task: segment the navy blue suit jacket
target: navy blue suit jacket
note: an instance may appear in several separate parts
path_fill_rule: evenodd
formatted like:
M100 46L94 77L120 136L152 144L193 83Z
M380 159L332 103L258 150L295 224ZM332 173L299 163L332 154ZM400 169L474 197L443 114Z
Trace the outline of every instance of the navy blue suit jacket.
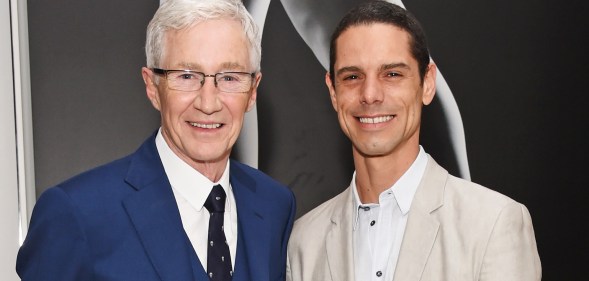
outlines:
M97 280L146 281L162 281L209 280L183 228L178 208L169 182L165 173L152 136L133 154L76 176L44 192L35 205L27 237L18 254L17 271L22 280L91 281ZM286 247L295 215L295 200L292 191L259 171L230 159L230 179L236 202L238 214L238 238L233 281L252 280L285 280Z

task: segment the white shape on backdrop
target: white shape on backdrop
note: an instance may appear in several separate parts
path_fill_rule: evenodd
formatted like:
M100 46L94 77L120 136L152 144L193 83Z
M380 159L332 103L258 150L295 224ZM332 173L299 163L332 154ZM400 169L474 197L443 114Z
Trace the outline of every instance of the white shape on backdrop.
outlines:
M255 104L250 111L245 116L242 130L241 131L238 140L235 145L238 155L236 156L241 162L253 167L256 168L258 167L259 152L257 112L257 107ZM256 1L250 1L246 7L254 19L259 28L260 36L263 36L264 25L268 9L270 4L270 0L258 0Z

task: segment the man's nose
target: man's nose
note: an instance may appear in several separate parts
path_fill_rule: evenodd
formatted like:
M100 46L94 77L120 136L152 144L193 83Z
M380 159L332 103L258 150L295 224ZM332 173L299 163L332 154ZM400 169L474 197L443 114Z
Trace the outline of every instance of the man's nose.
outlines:
M214 75L206 75L203 80L201 89L198 90L197 95L193 103L195 108L207 114L211 114L222 109L222 103L218 91ZM212 81L207 82L207 78L212 78Z
M384 98L384 94L382 85L380 81L379 82L377 77L367 77L361 90L361 95L360 99L361 103L365 104L369 104L378 103L382 102Z

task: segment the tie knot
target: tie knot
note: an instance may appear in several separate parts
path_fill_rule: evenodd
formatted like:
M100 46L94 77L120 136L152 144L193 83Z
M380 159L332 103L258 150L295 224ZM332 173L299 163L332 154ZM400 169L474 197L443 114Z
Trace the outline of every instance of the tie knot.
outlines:
M204 207L211 213L217 213L224 212L225 210L225 204L226 194L224 190L221 185L215 185L211 191L208 197L205 202Z

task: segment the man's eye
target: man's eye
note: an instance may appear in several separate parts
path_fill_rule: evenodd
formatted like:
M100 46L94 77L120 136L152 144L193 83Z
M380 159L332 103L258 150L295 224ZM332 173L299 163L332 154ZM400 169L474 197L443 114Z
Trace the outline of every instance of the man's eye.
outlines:
M219 82L226 82L224 83L230 82L239 83L247 81L247 77L244 77L243 75L236 73L224 73L224 74L218 77L217 80Z
M219 80L224 81L230 82L239 80L236 78L238 77L236 77L229 75L224 75L220 77Z
M188 80L189 79L194 79L195 77L194 75L189 73L184 73L186 74L183 74L179 77L182 79Z
M359 76L357 75L350 75L346 76L342 79L345 80L355 80L359 78Z
M196 79L195 75L191 73L179 73L174 76L175 81L176 80L189 80Z
M389 72L385 74L387 75L385 76L390 77L397 77L402 75L396 72Z

